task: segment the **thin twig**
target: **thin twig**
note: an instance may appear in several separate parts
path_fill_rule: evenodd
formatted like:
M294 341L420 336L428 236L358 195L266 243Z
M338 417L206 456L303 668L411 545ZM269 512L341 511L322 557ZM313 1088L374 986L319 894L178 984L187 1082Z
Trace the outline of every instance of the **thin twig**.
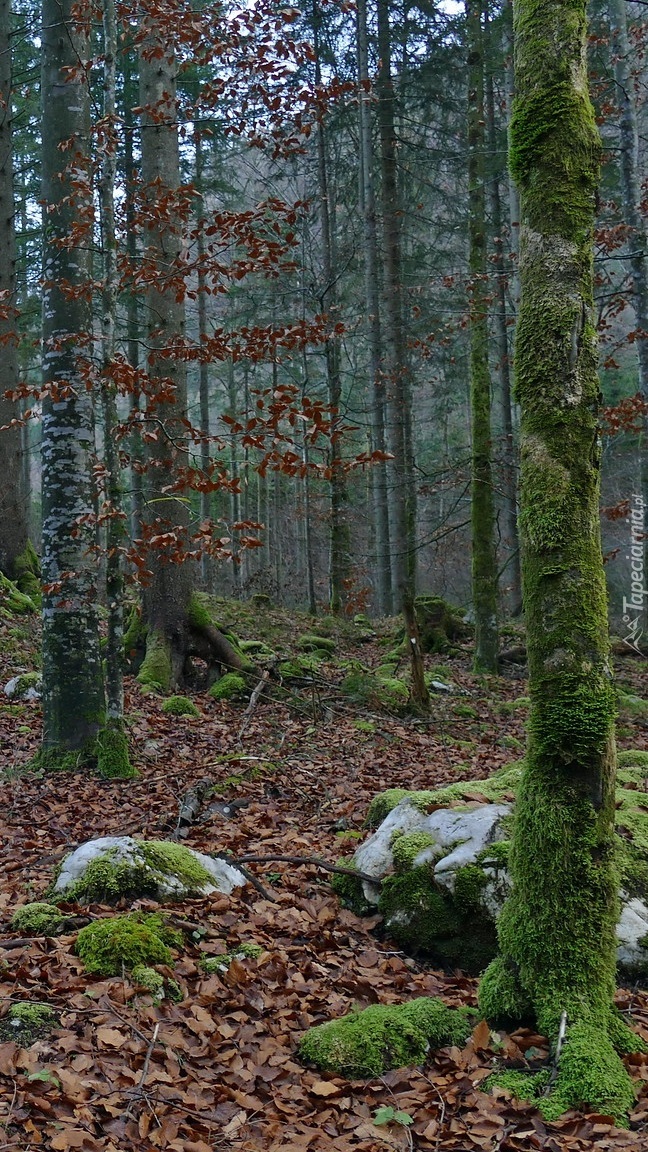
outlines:
M266 668L263 672L260 680L252 692L248 706L242 718L242 722L237 735L237 741L240 743L245 732L248 727L257 704L270 675L270 669Z
M143 1093L143 1089L148 1073L151 1057L158 1037L160 1024L156 1023L154 1029L145 1057L141 1075L139 1082L131 1091L133 1098L125 1114L124 1119L129 1118L132 1113L132 1109L136 1099L139 1099Z
M254 875L240 860L235 858L227 853L210 853L212 857L223 861L231 866L236 867L243 875L259 892L263 898L271 902L277 903L276 897L268 891Z

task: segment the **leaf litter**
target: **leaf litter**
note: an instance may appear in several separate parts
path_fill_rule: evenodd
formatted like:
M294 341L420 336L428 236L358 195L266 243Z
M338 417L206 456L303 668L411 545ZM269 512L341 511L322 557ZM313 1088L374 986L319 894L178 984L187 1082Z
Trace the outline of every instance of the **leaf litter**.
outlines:
M479 1088L502 1056L517 1067L534 1066L548 1056L546 1041L529 1030L495 1034L481 1021L463 1051L451 1047L432 1054L424 1068L396 1070L370 1080L351 1082L303 1067L295 1057L296 1042L308 1027L367 1004L438 995L451 1005L476 1004L476 981L460 972L436 971L373 934L380 917L360 918L340 907L327 874L315 865L280 862L249 866L271 899L249 884L231 894L172 905L174 927L185 926L185 946L173 967L159 969L178 984L183 1000L156 1002L126 975L105 980L88 976L74 951L75 933L26 941L10 929L10 917L17 904L42 897L61 858L94 835L129 834L168 839L177 833L183 799L189 791L216 789L218 800L185 829L184 843L202 851L246 855L319 857L332 864L355 848L371 796L387 787L426 788L482 777L520 755L510 750L524 740L522 712L500 706L522 695L523 683L502 678L486 686L469 673L469 653L446 659L454 683L471 698L476 717L457 717L452 710L457 697L435 696L430 722L366 714L339 697L333 668L288 703L263 699L237 741L244 707L195 696L200 718L164 716L158 700L127 681L126 704L132 756L142 775L136 782L101 781L84 772L41 778L19 772L39 746L40 705L0 705L4 773L0 868L0 1019L16 1001L46 1001L61 1024L25 1051L12 1041L0 1042L0 1149L79 1149L83 1152L261 1152L383 1152L387 1148L428 1152L582 1152L645 1148L648 1126L648 1056L628 1057L638 1096L628 1131L615 1128L608 1117L570 1113L552 1125L500 1088L487 1096ZM648 994L636 988L619 990L617 1004L648 1039ZM6 680L31 659L27 631L23 651L1 643L9 624L0 621L0 670ZM222 972L206 974L201 959L227 953L235 957ZM373 1123L381 1107L412 1118L412 1124ZM237 946L253 942L263 949L258 957L236 957ZM112 910L95 905L89 911L70 907L69 915L102 916ZM364 645L362 660L380 663L380 653ZM636 731L631 746L646 747L646 731ZM154 902L138 901L136 907L152 912ZM636 675L624 660L624 679Z

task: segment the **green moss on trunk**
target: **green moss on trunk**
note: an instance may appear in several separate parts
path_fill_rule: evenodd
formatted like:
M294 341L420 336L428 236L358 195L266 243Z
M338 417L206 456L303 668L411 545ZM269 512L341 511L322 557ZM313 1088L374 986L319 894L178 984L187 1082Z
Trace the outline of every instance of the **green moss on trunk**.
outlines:
M615 702L608 659L607 610L598 518L600 452L597 423L599 401L593 309L592 244L600 147L587 88L585 0L519 0L515 7L516 98L511 133L511 166L521 191L522 213L520 268L522 295L516 342L516 380L521 409L521 507L523 577L531 705L526 765L518 794L510 863L514 889L499 921L500 954L482 981L479 1004L490 1020L533 1014L542 1032L556 1040L562 1011L567 1013L567 1037L557 1082L542 1108L547 1116L580 1104L623 1118L633 1100L631 1083L615 1050L622 1041L613 1012L618 880L614 847L615 762L614 731Z

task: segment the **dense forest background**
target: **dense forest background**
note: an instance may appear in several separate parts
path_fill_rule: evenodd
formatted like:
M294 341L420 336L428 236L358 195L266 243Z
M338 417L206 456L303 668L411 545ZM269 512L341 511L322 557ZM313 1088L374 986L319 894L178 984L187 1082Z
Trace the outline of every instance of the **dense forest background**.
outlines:
M494 550L500 607L514 613L520 604L516 503L517 473L513 349L516 309L517 195L506 170L507 136L512 87L511 4L482 3L477 44L470 44L462 5L447 3L366 6L314 1L310 8L165 5L118 6L114 30L94 12L81 50L91 121L81 157L59 145L58 161L76 222L58 246L92 252L86 272L83 369L94 396L94 476L100 480L95 528L104 556L109 517L127 515L133 547L122 540L128 577L149 567L147 555L163 533L143 531L142 496L155 437L168 418L150 384L152 323L146 297L156 276L177 301L174 359L186 377L187 398L178 496L188 511L177 546L199 557L201 586L243 598L262 591L283 604L387 614L397 609L398 557L404 553L416 589L471 604L471 344L478 295L487 314ZM635 396L645 390L645 35L642 5L598 1L591 6L590 58L592 83L605 152L595 262L604 403L618 408L606 426L603 462L604 541L614 626L622 631L623 601L630 581L628 508L641 487ZM3 147L12 128L15 175L15 291L7 324L20 333L15 366L5 362L3 383L16 398L3 404L3 423L19 420L20 448L5 432L3 470L16 497L5 500L5 518L40 546L41 404L50 383L41 379L42 141L40 104L40 12L19 0L3 16L12 65ZM141 31L148 21L172 63L178 168L153 177L159 235L174 236L173 268L156 267L147 247L152 207L142 176ZM477 135L468 135L469 50L478 54L482 91ZM114 429L99 398L107 380L117 400ZM105 308L114 308L114 351L105 353ZM105 180L113 183L115 224L106 223ZM472 262L471 238L483 233L483 268ZM105 477L119 472L119 512ZM114 442L118 456L106 465L105 443ZM71 15L86 20L83 4Z

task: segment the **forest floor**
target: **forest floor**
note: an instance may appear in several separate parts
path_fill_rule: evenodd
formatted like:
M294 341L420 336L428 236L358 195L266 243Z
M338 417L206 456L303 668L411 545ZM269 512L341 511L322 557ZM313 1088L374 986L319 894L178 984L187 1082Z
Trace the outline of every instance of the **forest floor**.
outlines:
M352 1082L305 1068L295 1056L304 1029L357 1007L427 995L442 997L449 1005L475 1004L476 980L410 959L379 934L379 918L361 919L341 907L330 886L330 874L311 864L272 862L250 865L271 899L250 884L231 895L173 905L174 913L202 926L201 949L189 939L172 972L185 998L156 1004L125 978L100 979L85 974L70 934L13 944L10 916L17 905L42 897L61 858L89 837L128 833L162 840L175 834L182 797L199 782L209 782L226 812L213 810L190 827L184 843L204 851L322 858L332 863L354 848L372 795L388 787L429 788L462 779L480 779L522 754L525 711L509 704L524 693L523 669L511 667L509 676L485 679L471 675L469 647L451 657L430 658L464 694L435 694L429 720L370 714L352 705L339 691L341 655L375 666L381 659L380 638L358 645L351 623L332 630L338 645L334 660L322 665L316 686L301 688L288 700L261 699L242 738L238 735L246 705L218 702L197 693L198 718L163 715L160 699L128 680L126 704L133 758L142 775L136 781L101 781L85 772L41 777L21 771L39 746L40 704L0 704L2 791L0 873L0 1018L15 1001L45 1001L55 1009L61 1026L25 1050L10 1039L0 1043L0 1149L49 1149L274 1152L384 1152L388 1149L451 1152L647 1148L648 1133L648 1057L629 1058L638 1096L629 1131L614 1128L607 1117L570 1113L553 1125L503 1091L485 1095L479 1088L501 1055L524 1062L524 1054L547 1055L544 1039L522 1029L508 1036L479 1025L465 1049L434 1052L425 1066ZM38 626L24 618L0 621L0 683L35 666ZM262 620L265 636L288 652L297 634L313 630L308 617L249 607L239 620L230 605L230 619L242 637L257 638ZM260 958L235 961L223 975L205 975L199 964L200 953L232 951L243 941L263 947ZM648 991L626 987L617 1002L648 1041ZM624 688L640 695L645 665L630 658L618 661ZM648 729L636 719L623 729L621 746L648 748ZM389 1106L410 1116L412 1123L374 1124L376 1109ZM107 915L112 909L93 906L91 915Z

